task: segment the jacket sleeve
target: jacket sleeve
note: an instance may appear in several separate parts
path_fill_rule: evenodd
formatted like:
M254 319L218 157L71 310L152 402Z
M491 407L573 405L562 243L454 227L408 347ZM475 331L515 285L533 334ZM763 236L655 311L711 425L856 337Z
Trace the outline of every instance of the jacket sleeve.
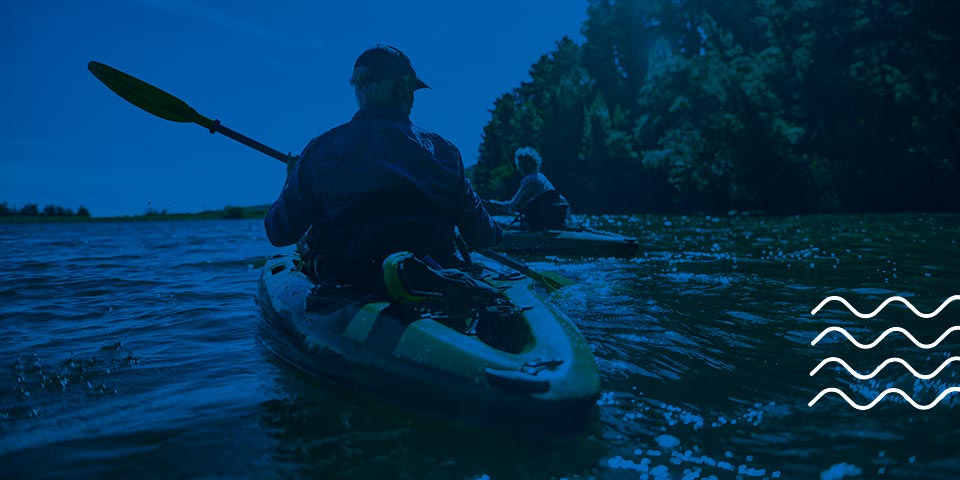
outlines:
M457 225L464 240L474 249L481 250L494 247L502 241L503 234L500 226L491 217L484 207L480 198L473 189L469 181L465 178L462 161L457 150L457 159L459 166L459 174L462 187L458 204Z
M305 162L303 155L288 176L279 198L272 204L265 218L264 223L267 236L272 245L279 247L295 244L304 235L311 225L310 202L306 201L303 189L301 179L310 177L303 165L308 165L312 162Z

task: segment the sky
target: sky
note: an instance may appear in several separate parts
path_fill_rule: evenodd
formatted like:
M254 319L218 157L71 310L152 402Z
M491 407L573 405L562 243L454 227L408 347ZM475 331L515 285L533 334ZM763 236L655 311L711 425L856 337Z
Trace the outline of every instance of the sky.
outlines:
M135 0L115 1L13 1L0 4L0 54L4 72L0 80L0 201L12 206L56 204L74 210L83 204L94 216L137 215L151 208L174 213L273 203L283 184L283 164L221 135L211 135L200 126L160 120L117 97L86 70L88 62L96 59L173 94L207 117L278 150L297 154L311 138L349 120L357 108L349 79L356 56L378 43L396 46L410 57L418 75L433 89L417 91L411 121L446 137L460 147L466 166L475 163L482 133L496 98L529 79L529 67L565 36L582 43L581 24L586 18L586 0L384 1Z

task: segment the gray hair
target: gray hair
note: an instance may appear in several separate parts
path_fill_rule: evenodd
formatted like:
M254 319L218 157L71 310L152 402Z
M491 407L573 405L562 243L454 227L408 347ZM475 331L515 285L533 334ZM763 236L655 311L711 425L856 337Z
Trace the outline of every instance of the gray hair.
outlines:
M408 116L413 106L413 94L416 83L415 77L409 76L404 76L369 82L370 71L365 65L355 68L349 83L354 87L358 108L363 109L377 106L398 107Z
M520 159L526 157L534 161L535 165L535 171L539 171L542 161L542 160L537 150L532 147L523 147L516 150L514 157L515 166L517 170L526 173L533 173L531 172L524 172L520 167Z

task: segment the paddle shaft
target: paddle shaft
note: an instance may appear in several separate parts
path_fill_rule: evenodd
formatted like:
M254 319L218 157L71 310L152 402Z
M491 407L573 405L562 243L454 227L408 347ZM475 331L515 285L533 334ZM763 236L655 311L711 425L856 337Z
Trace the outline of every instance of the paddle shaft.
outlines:
M256 150L280 161L286 165L289 155L272 148L231 129L221 124L218 120L214 120L213 124L210 128L210 133L220 133L240 143Z
M540 283L550 291L554 291L563 287L563 285L534 270L522 263L504 255L488 249L479 251L481 254L489 257L504 265L517 271L527 276Z

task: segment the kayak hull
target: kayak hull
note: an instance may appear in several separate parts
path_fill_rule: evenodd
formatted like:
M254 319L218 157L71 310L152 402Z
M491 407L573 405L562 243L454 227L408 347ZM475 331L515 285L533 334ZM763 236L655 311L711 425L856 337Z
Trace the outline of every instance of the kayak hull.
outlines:
M478 254L474 262L482 267L485 280L505 290L497 304L482 307L433 305L409 307L354 292L308 296L315 285L295 268L295 256L279 256L267 261L260 277L257 299L263 315L262 329L265 342L278 356L308 372L367 390L397 401L462 418L493 420L518 429L564 430L581 428L591 415L600 389L599 375L591 349L569 317L541 299L540 289L531 279L513 274Z
M503 241L495 250L510 253L596 257L631 257L636 254L638 247L637 239L607 232L579 229L549 230L533 232L514 229L505 229Z

